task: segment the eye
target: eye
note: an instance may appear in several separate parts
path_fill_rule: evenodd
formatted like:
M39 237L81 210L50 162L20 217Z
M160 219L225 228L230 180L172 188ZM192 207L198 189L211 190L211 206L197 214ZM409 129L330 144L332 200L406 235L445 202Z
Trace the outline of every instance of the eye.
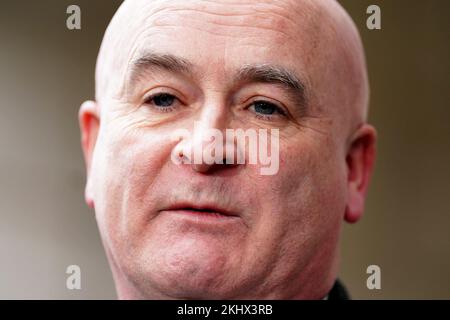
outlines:
M277 116L281 116L285 115L285 113L282 108L278 107L276 104L266 101L260 100L252 103L252 105L248 108L257 114L257 117L269 120Z
M149 97L145 98L144 103L146 106L152 109L157 112L169 112L173 111L179 107L180 102L178 98L174 95L166 92L160 92L149 96Z
M270 115L276 112L277 110L277 106L274 105L274 104L263 101L256 101L254 104L254 108L255 112L267 115Z
M154 105L160 108L166 108L171 107L174 103L176 99L176 97L170 94L166 93L159 93L152 96L146 100L146 102Z

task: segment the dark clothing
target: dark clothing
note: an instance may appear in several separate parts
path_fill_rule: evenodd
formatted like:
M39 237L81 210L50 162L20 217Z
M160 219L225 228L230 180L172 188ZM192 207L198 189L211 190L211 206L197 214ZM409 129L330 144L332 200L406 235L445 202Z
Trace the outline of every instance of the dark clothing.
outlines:
M351 299L346 289L342 283L337 279L334 285L328 295L328 300L349 300Z

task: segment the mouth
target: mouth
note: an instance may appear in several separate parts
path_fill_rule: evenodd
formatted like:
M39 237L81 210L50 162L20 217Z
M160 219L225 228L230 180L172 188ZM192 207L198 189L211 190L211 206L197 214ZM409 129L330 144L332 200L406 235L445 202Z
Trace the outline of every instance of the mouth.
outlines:
M226 208L212 204L205 204L203 205L201 204L183 203L179 203L171 206L161 211L167 211L175 213L184 214L195 216L203 217L216 218L236 218L240 216L238 214Z

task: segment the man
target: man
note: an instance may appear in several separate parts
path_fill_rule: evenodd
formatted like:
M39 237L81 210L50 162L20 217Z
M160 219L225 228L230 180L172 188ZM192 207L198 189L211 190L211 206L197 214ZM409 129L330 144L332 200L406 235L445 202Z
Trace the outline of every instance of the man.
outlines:
M336 285L339 257L339 238L342 221L355 222L362 216L365 197L375 156L376 129L366 123L368 100L368 82L362 45L356 28L346 13L335 0L252 1L168 1L135 0L124 2L108 27L99 54L96 73L96 101L88 101L81 106L79 117L88 176L85 195L88 205L94 208L101 236L112 271L120 299L323 299L343 296L342 288ZM208 139L203 138L211 130L265 130L278 133L278 150L279 168L275 174L261 175L261 163L236 162L234 155L225 161L192 161L192 150L202 150ZM180 129L192 134L173 137L174 132ZM237 149L235 140L223 143ZM174 152L182 161L174 161Z

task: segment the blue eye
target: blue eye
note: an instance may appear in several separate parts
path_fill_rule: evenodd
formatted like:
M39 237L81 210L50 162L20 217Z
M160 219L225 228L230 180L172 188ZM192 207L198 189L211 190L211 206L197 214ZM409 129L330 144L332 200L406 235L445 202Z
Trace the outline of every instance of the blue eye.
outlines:
M160 93L162 94L157 94L153 96L149 99L154 105L164 108L171 107L175 101L176 97L170 94L164 93Z
M279 107L275 104L267 101L259 100L261 101L257 101L253 102L249 109L256 113L256 117L260 119L267 120L276 120L274 119L280 116L285 116L286 114L283 109Z
M254 109L256 113L258 113L266 115L271 115L279 111L279 108L275 105L271 103L264 101L256 101L254 104Z

